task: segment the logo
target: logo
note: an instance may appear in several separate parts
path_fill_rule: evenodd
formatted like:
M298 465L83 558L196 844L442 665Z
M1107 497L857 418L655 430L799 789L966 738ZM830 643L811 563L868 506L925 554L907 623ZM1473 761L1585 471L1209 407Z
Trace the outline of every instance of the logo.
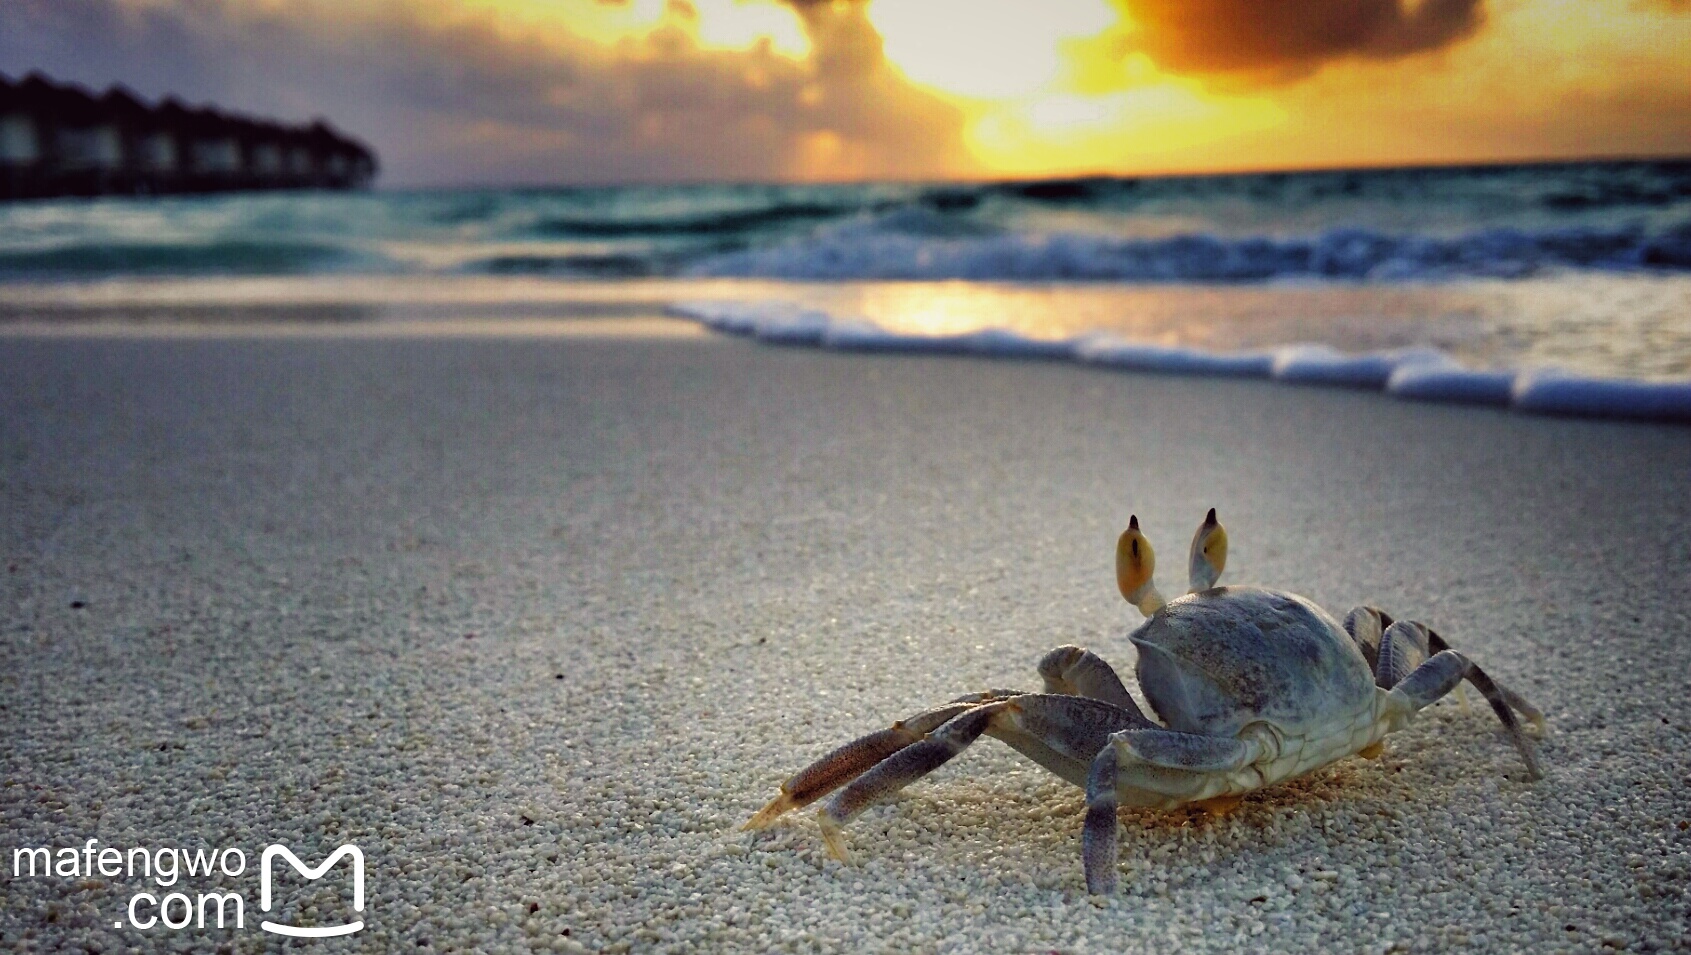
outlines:
M128 917L111 923L116 930L127 927L144 931L245 930L246 897L230 882L248 872L247 854L239 847L135 847L124 850L114 846L98 847L98 838L88 838L82 846L28 846L13 848L11 879L147 880L155 884L131 895L124 914ZM275 907L273 887L273 859L282 858L307 880L317 880L344 859L351 858L353 882L353 907L359 917L339 925L308 927L267 920L258 925L262 931L299 938L321 938L350 935L364 929L365 883L365 858L358 845L342 844L319 865L310 867L285 845L271 844L262 851L260 881L262 911L267 914ZM197 880L217 879L219 883L197 893L192 887Z
M362 913L364 908L364 858L360 848L351 844L343 844L316 868L309 867L287 847L278 844L266 847L261 858L261 911L268 913L272 907L272 860L279 856L284 859L306 880L315 880L322 877L336 863L347 857L352 859L354 911ZM342 925L319 927L301 927L264 920L259 926L264 931L287 936L306 938L320 938L354 934L364 927L364 922L360 919Z

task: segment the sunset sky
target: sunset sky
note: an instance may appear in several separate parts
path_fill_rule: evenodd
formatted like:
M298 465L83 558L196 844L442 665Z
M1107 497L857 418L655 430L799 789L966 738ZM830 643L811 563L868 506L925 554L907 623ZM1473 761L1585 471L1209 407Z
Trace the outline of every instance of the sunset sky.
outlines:
M1691 0L702 0L0 0L0 71L15 77L33 68L100 87L121 80L150 98L168 93L289 120L325 115L379 150L386 186L629 181L911 179L1051 176L1578 157L1691 154Z

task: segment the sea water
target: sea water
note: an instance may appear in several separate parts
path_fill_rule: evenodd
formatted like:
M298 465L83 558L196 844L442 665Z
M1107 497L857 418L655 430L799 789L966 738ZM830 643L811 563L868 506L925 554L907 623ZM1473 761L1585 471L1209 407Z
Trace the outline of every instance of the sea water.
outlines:
M1068 359L1131 370L1272 377L1286 381L1383 389L1406 398L1502 404L1530 411L1691 419L1691 162L1608 163L984 183L761 184L302 193L32 202L0 205L0 319L39 316L46 304L200 303L255 320L307 304L315 315L377 319L395 309L452 313L471 305L489 321L546 309L666 308L720 329L793 345Z

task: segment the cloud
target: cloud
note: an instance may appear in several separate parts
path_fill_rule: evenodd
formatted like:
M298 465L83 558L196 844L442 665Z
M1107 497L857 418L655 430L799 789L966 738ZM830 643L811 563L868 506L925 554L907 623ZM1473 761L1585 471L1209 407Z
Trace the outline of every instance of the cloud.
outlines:
M857 5L805 5L799 9L813 52L804 61L782 56L763 43L744 50L705 49L678 23L606 47L561 30L519 33L486 12L471 14L445 2L291 0L286 4L208 0L1 0L0 69L15 75L32 68L99 87L120 79L150 97L172 93L249 112L297 120L324 113L339 126L369 141L382 155L389 185L482 182L528 183L952 175L966 158L960 140L963 118L953 107L911 86L883 61L878 38ZM687 22L687 11L676 9L671 19Z
M1308 76L1330 61L1347 58L1392 59L1446 47L1474 33L1484 21L1483 0L1181 0L1115 0L1130 23L1123 50L1143 52L1167 72L1219 75L1250 83L1283 82Z
M384 161L383 185L945 177L1100 170L1122 172L1563 156L1684 153L1690 89L1681 66L1691 45L1691 0L1595 0L1559 6L1477 0L1114 0L1122 22L1086 42L1065 44L1062 56L1097 70L1065 100L987 102L920 86L891 64L861 0L665 0L665 4L610 0L14 0L0 0L0 70L14 76L33 68L98 87L120 80L152 98L167 94L292 121L322 115L376 147ZM915 67L924 55L1002 64L941 25L928 46L892 47ZM585 37L595 19L634 19L665 6L663 27L616 42ZM1214 108L1247 100L1273 123L1211 120ZM771 19L784 31L776 45L742 46ZM1248 97L1216 95L1268 84ZM1198 130L1203 136L1170 136L1169 128ZM1021 135L990 146L1004 128ZM1410 55L1440 50L1436 64Z

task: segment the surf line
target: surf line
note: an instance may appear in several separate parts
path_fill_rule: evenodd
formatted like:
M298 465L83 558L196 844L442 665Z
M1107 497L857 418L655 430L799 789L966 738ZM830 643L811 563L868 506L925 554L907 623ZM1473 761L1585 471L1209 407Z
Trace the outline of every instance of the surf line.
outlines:
M1305 343L1258 351L1221 352L1137 342L1101 331L1063 339L1044 339L997 327L946 336L893 331L863 318L839 318L824 311L778 300L703 300L672 303L668 313L693 320L716 331L778 345L821 347L834 350L1061 360L1128 371L1193 375L1266 378L1289 383L1338 386L1380 391L1407 400L1496 406L1536 414L1691 423L1691 380L1658 382L1586 376L1555 369L1520 371L1483 371L1466 368L1439 349L1421 346L1349 355L1325 344Z

